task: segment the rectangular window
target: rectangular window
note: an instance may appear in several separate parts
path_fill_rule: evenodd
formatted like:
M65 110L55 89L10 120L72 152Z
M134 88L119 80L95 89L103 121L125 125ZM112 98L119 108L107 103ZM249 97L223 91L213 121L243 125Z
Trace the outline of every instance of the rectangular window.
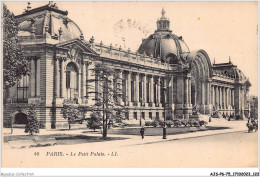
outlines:
M152 112L149 112L149 118L152 119Z
M142 119L145 119L145 112L142 112Z
M142 102L143 102L142 97L142 81L140 81L139 84L139 101Z
M134 119L138 120L137 119L137 112L134 112Z
M134 102L134 97L135 93L134 95L135 91L135 80L133 76L131 78L131 102Z
M127 111L125 114L125 119L128 120L129 120L129 113Z
M159 112L156 112L156 119L159 119Z
M147 80L146 87L147 87L146 91L147 95L146 94L147 98L147 102L151 101L149 99L150 92L149 87L149 80Z
M27 75L23 76L22 77L18 83L17 86L17 102L27 103L28 102L29 92L29 76Z

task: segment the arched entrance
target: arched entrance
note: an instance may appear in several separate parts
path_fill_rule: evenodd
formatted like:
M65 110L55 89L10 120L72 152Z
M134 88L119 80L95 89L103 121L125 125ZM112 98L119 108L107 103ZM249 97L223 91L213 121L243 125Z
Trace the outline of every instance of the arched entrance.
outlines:
M15 114L13 125L14 124L27 124L28 121L27 116L26 114L22 113L19 113Z
M211 90L210 82L212 77L212 72L211 63L209 58L207 54L204 50L198 50L200 51L195 51L191 52L188 56L188 60L191 64L191 101L193 108L196 104L196 107L199 111L200 113L205 114L209 114L211 111L212 107L210 102L211 98L210 96Z

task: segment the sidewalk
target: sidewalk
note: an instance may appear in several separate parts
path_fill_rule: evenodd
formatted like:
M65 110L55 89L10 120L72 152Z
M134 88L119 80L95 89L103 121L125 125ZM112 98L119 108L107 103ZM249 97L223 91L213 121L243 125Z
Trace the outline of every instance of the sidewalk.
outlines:
M108 141L111 143L107 143L107 141L98 142L94 142L97 143L116 144L120 143L120 145L125 146L137 145L155 143L178 140L180 139L193 138L204 136L210 136L220 134L230 133L234 132L247 131L247 129L246 125L247 121L228 121L222 118L221 119L217 119L213 118L211 123L209 121L207 126L216 127L226 127L226 129L209 130L205 131L189 132L190 133L171 135L167 135L167 139L162 139L162 135L154 136L147 136L142 140L140 136L132 135L130 135L108 134L108 137L112 137L127 138L123 140L118 140ZM41 129L39 135L34 137L39 137L42 135L53 135L53 139L54 138L60 134L73 135L80 135L97 137L101 137L101 133L95 133L92 131L87 129L67 130L47 130ZM24 133L24 129L14 129L13 134L10 134L11 129L9 128L5 128L1 131L3 132L3 137L8 136L27 135ZM19 142L18 140L17 143ZM114 143L111 142L116 142Z

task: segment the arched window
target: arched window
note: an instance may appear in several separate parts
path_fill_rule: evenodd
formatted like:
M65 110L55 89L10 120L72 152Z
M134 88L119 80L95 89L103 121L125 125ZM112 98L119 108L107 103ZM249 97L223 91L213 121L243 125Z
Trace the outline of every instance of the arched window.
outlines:
M76 65L73 63L71 62L67 65L66 70L66 84L67 94L67 98L70 99L78 98L78 71Z
M174 64L178 64L178 60L177 56L171 53L170 53L165 56L165 57L167 61L167 63L168 61L170 65Z

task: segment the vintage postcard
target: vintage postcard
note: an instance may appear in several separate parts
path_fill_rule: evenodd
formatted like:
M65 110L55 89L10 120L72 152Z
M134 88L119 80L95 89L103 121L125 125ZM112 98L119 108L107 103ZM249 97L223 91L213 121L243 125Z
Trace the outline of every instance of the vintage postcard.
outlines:
M258 167L258 2L108 2L41 1L26 2L2 1L2 113L2 167ZM255 172L248 175L256 176L260 174Z

